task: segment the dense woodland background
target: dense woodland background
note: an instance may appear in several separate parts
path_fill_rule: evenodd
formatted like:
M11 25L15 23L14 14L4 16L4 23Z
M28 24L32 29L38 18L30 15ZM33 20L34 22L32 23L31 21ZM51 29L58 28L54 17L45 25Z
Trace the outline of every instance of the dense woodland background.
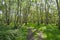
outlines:
M0 40L60 40L60 0L0 0Z

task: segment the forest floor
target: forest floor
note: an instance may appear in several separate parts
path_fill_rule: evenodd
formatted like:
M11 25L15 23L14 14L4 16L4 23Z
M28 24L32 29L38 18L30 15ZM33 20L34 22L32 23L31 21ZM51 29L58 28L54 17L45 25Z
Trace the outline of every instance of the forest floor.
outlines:
M0 40L11 40L9 39L14 40L27 40L28 28L31 28L32 30L32 32L34 32L34 40L38 40L39 39L39 35L42 36L43 39L46 40L60 40L60 31L57 26L56 26L53 24L48 24L47 26L43 25L42 24L38 26L35 24L30 24L26 26L23 25L20 29L16 29L14 30L10 29L7 27L3 27L0 25L1 26L0 29ZM38 30L36 32L33 31Z

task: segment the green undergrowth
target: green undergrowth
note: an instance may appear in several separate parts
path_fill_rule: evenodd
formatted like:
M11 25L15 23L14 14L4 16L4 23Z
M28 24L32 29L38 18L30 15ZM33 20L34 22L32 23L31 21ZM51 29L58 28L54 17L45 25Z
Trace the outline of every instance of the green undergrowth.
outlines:
M38 30L39 31L35 32L34 36L35 38L35 40L38 40L38 35L40 31L44 34L43 35L44 40L60 40L60 30L57 28L59 27L54 24L50 24L46 25L42 24L38 25L37 24L29 23L28 25L24 25L24 24L18 29L13 29L15 30L11 29L15 26L13 24L7 25L9 26L5 25L0 25L0 40L27 40L28 28L30 28ZM33 29L32 31L34 31Z

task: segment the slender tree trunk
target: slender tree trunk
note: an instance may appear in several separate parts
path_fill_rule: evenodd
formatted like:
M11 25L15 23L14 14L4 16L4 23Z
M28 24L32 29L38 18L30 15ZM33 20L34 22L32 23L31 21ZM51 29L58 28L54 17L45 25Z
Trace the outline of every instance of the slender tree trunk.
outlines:
M46 18L45 21L45 25L49 24L48 23L48 15L47 4L47 0L45 0L45 14Z
M7 23L9 26L10 22L10 18L9 20L10 16L10 8L11 4L10 6L10 0L9 1L9 6L8 10L9 8L8 15Z
M58 21L58 27L60 30L60 7L58 3L58 0L56 0L57 5L58 15L59 16ZM59 0L59 1L60 1L60 0Z
M6 10L5 14L6 20L5 21L8 26L9 24L8 13L7 8L8 10L6 3L5 4L5 8L6 6L5 10Z
M39 16L38 7L37 0L35 0L36 5L36 9L37 19L37 25L41 24L39 22Z
M19 18L20 20L19 21L21 26L22 24L22 20L20 19L22 19L21 15L22 17L21 12L21 7L22 9L21 4L22 0L20 0L20 8L19 12L20 10L20 14Z
M17 13L15 15L15 20L14 25L15 23L14 28L15 29L19 28L19 0L17 0Z
M42 7L41 9L42 5L42 0L41 0L40 7L40 23L43 24L43 16L41 15L43 15L42 11L43 13Z

